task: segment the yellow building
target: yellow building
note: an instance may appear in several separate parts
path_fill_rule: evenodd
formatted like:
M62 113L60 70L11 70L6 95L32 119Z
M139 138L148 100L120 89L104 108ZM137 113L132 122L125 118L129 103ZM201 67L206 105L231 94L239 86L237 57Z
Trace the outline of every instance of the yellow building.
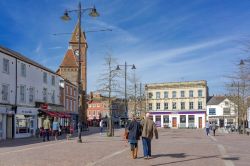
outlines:
M146 98L147 111L152 115L154 121L158 127L183 128L201 128L205 127L206 113L206 105L208 94L208 89L206 81L203 80L201 81L175 82L163 83L148 84L145 86Z

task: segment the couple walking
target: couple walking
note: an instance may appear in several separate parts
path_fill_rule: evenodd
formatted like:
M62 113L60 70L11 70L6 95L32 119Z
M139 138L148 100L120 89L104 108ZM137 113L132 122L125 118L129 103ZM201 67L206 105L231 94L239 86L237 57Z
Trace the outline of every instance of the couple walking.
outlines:
M141 123L137 122L136 117L137 116L133 115L132 121L129 125L127 129L128 129L128 141L130 144L132 157L133 159L137 158L138 148L138 140L142 137L144 159L150 159L151 157L151 141L153 137L154 133L155 134L155 138L158 139L158 134L157 129L154 123L149 117L150 114L148 113L147 112L146 117Z

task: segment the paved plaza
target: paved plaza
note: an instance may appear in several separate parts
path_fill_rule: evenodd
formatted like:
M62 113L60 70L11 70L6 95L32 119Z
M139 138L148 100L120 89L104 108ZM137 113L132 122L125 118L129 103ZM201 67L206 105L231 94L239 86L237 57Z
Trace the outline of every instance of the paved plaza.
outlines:
M0 142L0 166L83 166L136 166L140 165L147 166L162 166L166 165L177 166L230 166L247 166L250 162L250 136L245 136L234 134L225 134L219 133L214 137L205 135L204 130L188 129L180 129L176 130L172 129L159 129L159 139L152 142L152 152L153 158L148 160L144 160L142 153L142 145L140 140L139 147L139 155L137 159L131 159L129 145L124 141L122 137L124 129L115 130L115 137L107 137L98 133L98 128L91 128L88 132L84 132L83 143L77 143L77 137L70 140L63 139L56 141L42 142L40 138L21 139L10 141Z

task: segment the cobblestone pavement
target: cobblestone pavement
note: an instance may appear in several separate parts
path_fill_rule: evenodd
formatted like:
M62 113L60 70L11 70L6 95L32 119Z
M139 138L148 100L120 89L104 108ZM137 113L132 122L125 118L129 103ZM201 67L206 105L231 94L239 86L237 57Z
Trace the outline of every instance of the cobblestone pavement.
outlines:
M115 137L107 137L98 133L97 134L98 128L93 128L88 132L84 132L83 143L77 143L77 138L75 138L68 140L63 139L58 141L42 142L34 138L30 139L31 144L27 143L29 139L14 140L13 142L9 141L0 143L0 166L83 166L141 166L161 166L166 165L177 166L218 166L249 165L249 145L247 147L243 145L249 143L250 137L244 136L239 136L236 134L217 134L215 137L211 136L206 136L204 130L186 129L180 129L176 130L168 129L159 129L159 139L152 142L152 152L153 158L149 160L143 160L141 140L139 143L139 153L138 159L131 159L129 145L122 139L123 129L115 130ZM240 142L239 146L235 143Z

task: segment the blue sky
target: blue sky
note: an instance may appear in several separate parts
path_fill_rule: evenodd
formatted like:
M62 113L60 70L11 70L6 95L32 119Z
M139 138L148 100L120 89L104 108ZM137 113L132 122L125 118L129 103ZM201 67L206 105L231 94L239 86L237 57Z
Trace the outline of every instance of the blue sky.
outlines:
M88 91L97 89L96 82L103 68L103 59L109 51L122 65L126 60L128 64L135 64L137 68L136 73L142 83L172 82L177 81L207 80L210 92L210 95L215 94L225 94L224 85L226 81L225 76L234 72L235 66L241 58L245 58L246 56L242 49L241 41L250 36L250 0L244 0L147 0L85 0L81 2L87 7L95 4L101 16L95 19L91 18L86 15L83 16L83 27L86 31L98 29L111 28L113 32L106 32L86 33L89 47L88 52ZM0 45L4 46L19 52L28 57L54 70L58 68L68 47L69 35L53 36L54 33L72 32L77 20L76 14L72 13L72 20L66 23L60 20L60 17L63 13L65 9L76 9L78 2L77 0L1 0L0 3L0 17L1 21L0 26Z

